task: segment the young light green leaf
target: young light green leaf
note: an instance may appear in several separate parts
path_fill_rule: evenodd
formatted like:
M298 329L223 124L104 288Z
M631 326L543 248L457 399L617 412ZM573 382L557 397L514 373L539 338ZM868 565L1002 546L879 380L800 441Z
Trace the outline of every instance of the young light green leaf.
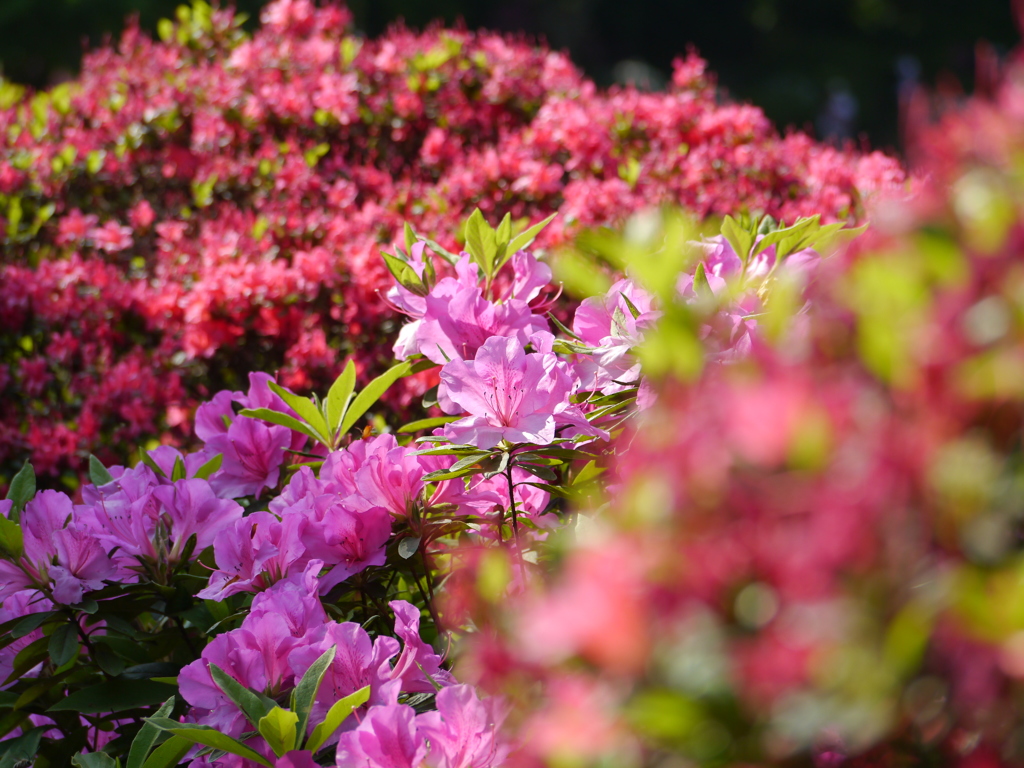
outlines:
M145 723L137 734L130 747L125 768L143 768L147 758L160 736L160 729L149 723ZM153 716L159 717L167 717L173 709L175 698L172 696L164 702ZM191 742L186 742L186 750L191 746Z
M395 431L400 434L411 433L427 429L432 429L454 421L460 418L460 416L447 416L418 420L404 425Z
M506 214L495 231L495 240L494 273L498 270L512 254L507 249L512 236L511 214L507 213Z
M22 555L24 551L23 538L23 533L21 527L15 522L7 518L0 516L0 552L5 553L11 560L18 560Z
M166 717L152 717L145 719L160 729L189 740L189 741L243 757L267 768L273 768L272 764L257 752L239 741L208 726L202 725L181 723Z
M629 311L633 318L634 319L638 318L641 313L635 305L629 298L625 293L620 291L620 295L623 300L626 304Z
M198 468L195 473L195 478L207 480L216 472L220 469L223 461L223 454L218 453L213 457Z
M454 265L459 261L459 256L449 251L432 239L426 238L421 238L431 250L439 255L451 264Z
M419 296L426 296L429 290L410 265L401 259L385 252L380 252L389 271L397 282L412 293Z
M140 768L171 768L178 765L184 757L193 747L194 742L179 736L172 736L155 749Z
M114 478L98 459L91 453L89 455L89 471L90 481L97 487L113 482Z
M326 407L328 426L332 432L336 432L341 423L350 398L354 390L356 379L356 369L353 361L349 360L344 369L331 386L327 396Z
M325 439L317 434L311 427L286 414L266 408L258 408L256 409L245 409L240 412L240 415L258 419L289 428L299 432L309 437L318 442L324 443Z
M705 266L703 262L698 262L694 275L693 284L695 293L700 297L704 298L714 296L713 291L707 278Z
M297 726L299 718L295 712L274 707L259 721L258 730L278 758L293 749L296 742L298 730Z
M275 706L275 702L252 691L240 683L215 664L210 664L210 673L214 682L243 713L254 726Z
M773 245L776 245L785 241L796 241L813 230L816 230L820 216L816 216L800 219L790 227L778 229L766 235L755 245L753 254L757 255Z
M556 213L551 215L539 223L532 226L511 240L506 251L508 256L514 255L514 253L527 247L535 240L537 236L558 214Z
M174 466L173 464L171 478L172 482L185 479L187 475L187 470L181 456L180 455L175 458Z
M69 624L61 624L50 636L48 647L49 656L55 667L61 667L73 658L79 647L78 637L75 628Z
M315 754L337 730L353 711L364 704L369 699L370 687L366 686L337 702L331 707L323 721L315 727L306 744L306 749Z
M489 277L492 273L492 256L488 251L489 240L493 245L494 233L490 226L485 220L478 207L469 217L465 226L465 236L466 248L474 262L480 266L483 274Z
M411 225L406 221L403 228L404 236L404 242L407 254L411 254L413 246L417 243L418 239Z
M591 460L578 472L572 482L572 486L582 485L594 479L603 473L606 470L597 466L595 461Z
M339 430L340 435L347 433L355 423L384 393L396 380L409 374L412 366L407 362L403 362L394 366L373 380L356 396L342 420Z
M292 710L297 716L296 735L293 748L300 749L306 732L310 714L325 673L330 666L336 654L336 649L333 645L315 661L303 675L299 683L293 691L291 697L291 704Z
M754 240L754 235L731 216L726 216L721 227L721 232L732 247L734 251L744 265L748 261Z
M31 462L26 462L12 480L5 499L10 500L14 503L9 514L12 521L17 522L21 511L30 500L35 496L36 488L36 477Z
M268 380L268 387L281 398L290 407L316 432L322 436L320 441L326 441L329 433L324 416L310 399L302 397L282 387L275 382Z
M140 449L140 460L148 467L159 477L167 477L165 472L145 450Z

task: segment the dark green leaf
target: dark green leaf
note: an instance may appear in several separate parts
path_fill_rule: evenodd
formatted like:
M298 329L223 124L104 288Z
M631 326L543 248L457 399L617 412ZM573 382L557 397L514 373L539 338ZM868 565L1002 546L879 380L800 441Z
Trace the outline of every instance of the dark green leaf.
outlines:
M71 763L79 768L115 768L119 765L113 757L103 752L97 752L83 753L79 752L73 757Z
M125 768L142 768L150 752L156 744L162 733L160 729L149 723L145 723L140 730L131 744ZM166 717L172 712L176 698L172 696L166 701L161 706L154 714L155 717Z
M293 691L291 698L292 709L297 715L297 735L293 749L300 749L302 740L305 736L310 714L325 673L330 666L336 654L336 648L332 646L315 661L304 674L299 683Z
M175 693L175 687L149 680L134 680L129 682L123 677L74 692L53 706L47 711L76 711L83 714L93 714L103 712L119 712L160 703Z
M141 768L170 768L178 765L187 752L193 748L194 741L178 736L173 736L155 749Z
M36 480L34 470L30 462L26 462L12 480L5 499L13 501L13 506L10 513L10 521L17 522L21 511L30 500L34 497L36 489Z
M13 739L3 742L3 756L0 760L0 768L14 768L25 763L32 764L37 754L42 734L48 728L44 727L37 727ZM27 718L27 713L22 714Z
M79 648L79 641L75 627L70 624L62 624L50 635L48 647L49 656L55 666L60 667L70 661Z
M160 729L188 739L192 742L240 756L267 767L272 768L272 764L251 748L232 738L208 726L201 725L180 723L165 717L152 717L146 719Z
M255 727L266 713L276 705L273 701L248 689L216 665L210 663L210 673L215 683L242 711Z
M89 471L90 481L97 487L113 482L114 478L99 460L95 456L89 453Z
M11 630L11 636L17 639L25 636L44 624L47 620L60 616L60 613L56 611L49 611L40 613L30 614L21 619Z
M110 646L102 643L95 643L94 648L93 659L103 672L112 677L115 677L124 671L126 663L120 656L118 656Z

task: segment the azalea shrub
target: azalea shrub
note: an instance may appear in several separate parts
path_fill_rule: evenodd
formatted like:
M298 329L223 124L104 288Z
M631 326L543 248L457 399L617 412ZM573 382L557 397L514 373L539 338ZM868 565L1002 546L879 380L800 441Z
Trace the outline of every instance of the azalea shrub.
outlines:
M538 248L552 248L594 225L620 225L634 212L669 202L700 216L762 211L781 221L820 214L823 221L861 222L865 199L904 180L902 168L893 158L826 146L797 131L780 135L756 107L726 102L696 53L679 59L666 92L646 93L630 87L602 91L586 80L565 56L522 38L434 27L418 33L398 25L376 40L356 36L344 6L280 0L266 6L258 32L246 35L234 13L197 1L160 25L158 41L131 27L116 46L108 44L86 55L80 78L39 93L0 83L0 373L0 487L31 457L42 485L74 492L91 453L107 464L125 464L129 445L194 447L191 418L196 406L220 390L245 391L251 370L280 371L280 383L302 393L325 389L352 359L361 384L385 370L399 324L383 296L390 278L377 254L410 224L415 232L457 253L466 241L461 224L476 207L496 222L509 213L519 228L558 212L559 224L541 233ZM438 382L426 372L404 379L387 394L387 405L414 416L422 393Z

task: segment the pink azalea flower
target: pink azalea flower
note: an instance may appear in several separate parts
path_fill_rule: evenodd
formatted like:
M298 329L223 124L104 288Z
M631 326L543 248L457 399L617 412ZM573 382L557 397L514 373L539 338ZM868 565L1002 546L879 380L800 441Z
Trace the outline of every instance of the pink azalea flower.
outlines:
M211 483L221 497L232 498L253 495L259 498L264 488L272 488L277 485L285 458L285 451L292 447L294 433L288 427L266 424L255 419L242 417L233 421L225 433L212 436L206 443L207 450L223 455L221 468L211 477Z
M436 697L437 710L420 714L416 719L417 730L426 737L430 747L427 763L434 768L484 768L503 764L510 747L499 738L498 729L506 714L495 698L480 701L474 688L468 685L456 685L439 691Z
M454 360L443 367L440 376L449 413L468 412L468 416L445 426L444 435L454 441L491 449L503 440L518 443L549 444L554 440L558 424L585 422L577 408L568 401L576 383L553 353L526 353L521 342L514 337L493 337L482 345L475 359L470 362Z
M92 228L88 234L98 249L111 253L116 253L131 247L132 243L132 231L130 227L119 225L115 220L108 220L104 225Z
M343 733L339 741L336 762L337 768L420 768L428 752L428 747L424 734L418 733L415 712L411 706L393 704L392 705L373 707L355 730Z
M397 600L389 603L395 615L395 632L403 643L403 650L390 674L391 679L401 680L401 690L408 692L433 692L435 688L431 680L440 685L450 685L455 681L449 672L441 668L442 658L419 637L420 610L406 601Z

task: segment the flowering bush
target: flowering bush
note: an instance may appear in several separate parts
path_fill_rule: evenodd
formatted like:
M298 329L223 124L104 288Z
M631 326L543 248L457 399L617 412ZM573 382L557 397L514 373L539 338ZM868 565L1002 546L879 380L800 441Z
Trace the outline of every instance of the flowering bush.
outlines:
M185 454L167 445L144 451L135 467L105 467L93 456L81 504L53 489L38 492L31 464L19 471L0 510L3 694L4 759L100 766L277 766L498 766L517 747L500 730L508 711L505 702L457 681L442 651L487 628L477 597L520 596L568 519L562 499L593 491L625 423L653 402L635 354L674 297L705 312L727 281L741 292L723 299L726 313L753 311L772 294L772 281L798 277L819 259L809 247L840 235L843 224L821 225L817 217L779 228L770 220L726 221L723 235L706 242L709 256L689 265L675 256L647 265L659 272L695 265L657 297L628 277L577 308L569 330L551 314L551 269L526 251L547 221L514 236L510 216L493 229L478 211L465 224L467 251L457 256L408 233L405 250L384 258L398 281L386 298L412 317L394 345L399 362L356 394L356 368L350 361L323 397L303 398L263 374L251 374L248 391L220 391L196 410L195 431L204 448ZM388 387L401 378L439 367L436 401L446 414L374 436L370 427L353 432ZM719 339L723 360L746 354L749 336L729 333ZM757 320L742 320L748 334L757 330Z
M509 36L434 28L418 34L397 26L379 39L364 40L349 33L350 14L340 6L315 7L307 0L279 0L265 9L262 28L249 39L232 13L197 2L160 26L159 42L129 28L118 45L89 53L79 80L34 94L0 83L0 326L0 483L7 483L28 456L49 486L60 476L71 489L91 452L107 463L124 463L127 444L187 446L193 406L220 389L241 390L251 370L281 370L281 383L301 392L328 385L350 357L364 382L384 369L396 324L382 296L388 276L376 253L410 222L415 231L453 248L464 239L457 223L478 206L488 217L538 220L558 210L561 225L544 231L537 247L552 247L591 225L615 224L651 204L678 203L700 215L762 210L780 220L819 214L827 221L859 221L864 197L903 181L895 160L822 146L800 133L779 136L758 109L721 102L702 60L691 54L678 62L668 92L598 91L561 55ZM424 374L403 381L388 397L394 407L409 405L435 382Z

